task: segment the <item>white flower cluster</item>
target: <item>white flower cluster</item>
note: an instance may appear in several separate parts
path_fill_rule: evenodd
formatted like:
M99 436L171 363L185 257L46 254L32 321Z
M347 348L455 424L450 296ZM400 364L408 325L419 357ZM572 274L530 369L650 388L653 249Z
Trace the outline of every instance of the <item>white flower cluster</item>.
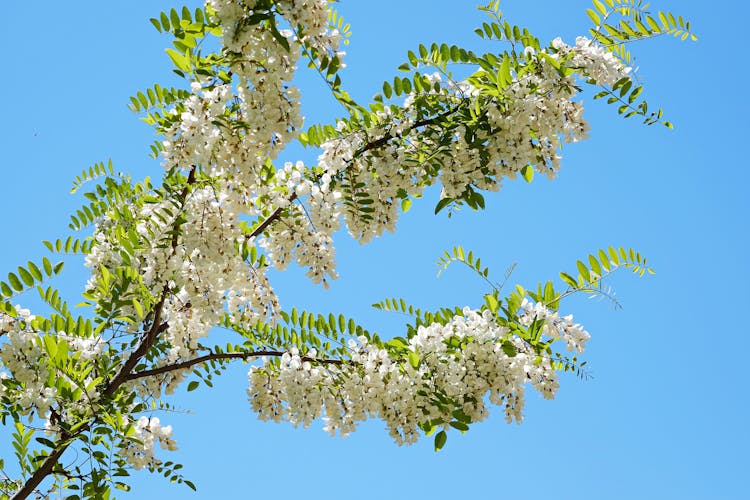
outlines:
M274 159L287 143L295 137L302 125L302 119L299 113L299 90L289 83L293 78L300 47L290 32L283 33L291 47L288 51L276 39L270 29L261 24L251 24L246 21L253 15L253 6L234 0L209 0L206 4L214 9L223 29L224 55L238 81L236 87L227 84L219 85L205 79L192 84L193 95L180 106L174 107L173 114L179 117L171 128L164 132L164 167L189 169L193 165L199 165L213 177L221 178L232 183L229 190L241 205L248 206L248 215L257 215L261 209L252 203L258 195L257 188L264 183L257 175L268 159Z
M157 250L145 256L145 277L153 278L147 282L147 286L159 287L158 280L167 277L169 286L175 293L169 295L164 306L163 317L170 325L163 337L172 347L164 362L172 363L181 358L188 359L197 349L199 340L207 334L225 312L229 312L238 320L256 321L272 314L277 307L276 299L262 270L249 271L247 265L235 249L235 244L241 234L238 228L237 214L233 210L233 204L224 191L216 192L211 186L193 190L185 204L184 212L187 218L182 227L182 236L180 244L164 253ZM164 232L170 227L163 227Z
M224 137L219 128L215 126L216 121L225 115L227 102L233 97L229 85L218 85L210 90L202 90L201 84L193 81L192 88L194 94L184 102L184 109L180 114L180 118L166 135L167 139L163 143L165 151L165 167L169 168L195 164L211 165L215 151L223 146ZM176 108L174 114L179 112Z
M212 0L206 3L214 9L224 28L223 39L232 70L239 80L238 86L221 85L207 91L199 81L193 84L194 95L185 102L179 118L165 134L165 168L201 165L213 180L223 206L231 206L234 218L225 214L222 224L236 224L240 216L262 217L278 209L290 208L280 217L281 222L267 229L268 237L260 242L274 257L273 262L282 269L292 257L301 265L310 267L309 274L317 283L335 275L331 234L338 228L338 213L333 208L339 195L328 189L328 181L315 182L302 176L307 172L301 164L288 164L273 178L268 178L263 169L302 128L302 118L299 112L299 91L289 83L293 77L300 46L292 33L281 30L291 48L287 51L276 39L268 28L259 24L249 25L244 21L253 14L253 4L227 0ZM287 0L276 5L292 27L302 26L314 46L337 48L336 36L328 33L326 0ZM306 200L310 208L289 204L292 197ZM242 237L237 231L235 242Z
M338 193L330 188L330 175L315 179L302 163L288 164L274 175L269 173L270 163L302 127L298 90L291 84L300 47L292 32L281 30L291 48L286 50L266 25L246 22L253 14L253 3L233 0L210 0L206 3L214 10L223 28L224 55L237 81L236 85L221 84L205 79L191 83L192 95L172 108L172 124L164 133L164 168L187 171L200 166L200 185L191 186L184 201L171 199L130 208L140 247L138 254L128 256L129 266L138 269L145 287L156 298L165 295L161 318L170 325L159 339L167 344L167 354L154 361L154 368L189 359L197 352L199 342L226 312L237 321L248 323L273 318L278 310L277 299L262 268L249 267L242 257L242 249L260 243L271 263L282 269L292 259L309 268L308 274L315 283L336 277L332 234L339 228ZM334 50L337 43L335 34L327 41L327 5L326 1L288 0L277 5L292 27L302 26L311 43ZM86 259L93 272L88 288L95 289L103 266L110 270L122 263L118 242L123 229L105 220L96 227L94 247ZM173 371L161 377L140 379L137 384L129 384L143 396L172 392L188 372ZM265 238L248 238L242 227L242 218L253 217L261 219L280 209L277 221L265 230ZM179 245L171 244L177 215L181 215ZM134 310L126 305L121 312L134 315Z
M622 78L628 76L632 69L624 65L622 61L604 47L585 37L578 36L574 47L570 47L559 37L552 41L552 46L558 51L558 55L564 57L572 52L573 56L569 66L582 68L585 74L591 78L599 85L612 85Z
M528 326L536 319L544 321L543 334L549 338L555 340L562 340L566 343L568 352L576 351L579 355L584 352L586 342L590 339L590 334L579 324L573 322L573 316L571 315L560 317L558 313L553 311L546 307L541 303L533 303L524 298L521 307L524 313L521 317L521 325Z
M294 193L297 199L304 197L307 204L290 202L287 194L277 195L277 207L286 209L287 213L270 233L269 237L260 238L259 243L277 269L283 270L293 258L300 266L309 267L307 275L313 282L327 284L327 278L336 279L333 240L333 233L340 228L340 192L330 189L330 175L326 173L314 182L306 176L307 170L302 162L293 163L287 162L284 167L276 172L275 184L281 188L277 193Z
M502 406L508 422L521 422L526 383L530 383L546 398L553 398L558 387L558 377L549 359L539 356L520 338L510 335L508 328L498 325L490 311L477 311L465 308L462 316L456 316L445 325L437 323L419 328L406 347L408 353L416 354L419 360L417 369L404 358L395 359L385 350L372 345L363 337L350 341L351 361L334 364L316 361L314 351L302 357L297 349L284 354L279 363L269 362L250 368L248 393L253 410L264 420L286 420L298 425L308 426L314 419L324 417L329 433L345 435L355 430L357 423L371 417L381 418L398 444L411 443L418 440L420 424L438 422L447 425L453 418L453 412L458 410L476 423L489 415L487 403ZM549 318L550 324L545 332L555 339L559 332L578 349L583 349L582 336L573 332L578 326L570 327L569 317L562 319L541 307L532 308L540 317ZM507 342L512 344L515 355L509 355Z
M328 6L329 0L279 0L276 5L279 10L289 22L292 27L302 26L304 30L304 35L299 42L307 42L316 49L325 52L334 52L341 57L342 53L338 52L340 35L337 30L328 30Z
M420 165L412 165L406 169L405 164L410 154L419 146L416 138L410 136L415 142L409 145L397 140L410 134L414 121L413 115L406 112L399 112L389 107L376 113L377 121L365 131L355 131L334 140L328 141L322 145L323 150L318 159L319 167L332 178L345 171L351 197L367 207L363 209L342 210L345 223L350 234L362 243L366 243L381 235L384 230L394 231L400 208L399 201L401 193L414 197L421 196L425 186L419 182L425 177L425 169ZM368 145L368 138L390 138L378 147L363 151Z
M405 193L412 197L420 196L424 187L434 182L426 172L422 158L438 157L441 166L439 174L443 198L457 199L471 186L479 190L497 190L503 177L515 178L520 170L529 165L552 179L561 167L559 152L563 143L581 140L587 136L588 125L583 118L583 105L577 98L576 74L591 78L603 85L610 85L628 74L630 70L613 54L584 38L579 38L574 48L557 39L552 43L553 51L545 55L574 70L572 74L563 77L547 58L531 49L524 54L533 70L515 78L504 90L503 99L485 95L467 83L443 82L439 75L427 76L431 84L439 83L446 102L466 102L485 111L488 126L475 129L469 144L466 126L458 124L453 131L449 147L444 145L444 137L427 123L417 123L415 116L419 115L415 93L407 97L402 108L388 107L377 114L377 120L365 131L355 131L324 143L319 165L332 176L345 170L351 184L359 187L352 197L372 200L365 211L345 210L345 221L350 233L364 243L386 230L393 231L398 217L398 201ZM439 94L432 86L427 95Z
M154 449L157 442L163 449L173 451L177 449L176 442L171 438L172 434L172 428L170 425L166 426L162 426L159 418L142 416L134 423L134 437L141 443L136 443L129 441L119 452L133 468L140 469L157 465L161 462L154 455Z
M60 340L65 340L69 347L69 349L77 355L77 359L83 361L94 360L99 357L106 343L104 339L100 336L88 337L81 337L67 334L63 331L57 332L56 337Z
M40 416L46 415L56 395L55 389L48 387L48 380L49 374L46 363L44 362L45 352L38 339L37 333L28 325L34 318L28 309L24 309L17 305L16 310L17 314L15 318L0 312L0 333L5 334L7 341L0 346L0 360L14 380L23 386L16 395L16 402L25 414L30 414L35 411Z
M30 310L23 308L19 305L15 305L15 317L0 312L0 336L18 329L26 329L29 323L34 320L35 316L31 314Z
M142 251L130 257L130 265L139 269L142 285L157 297L165 295L160 320L169 324L169 328L161 335L160 341L167 342L166 354L158 358L152 367L160 367L192 358L198 349L200 342L227 312L238 322L252 322L273 317L278 310L278 302L263 269L249 269L237 248L238 242L244 241L238 219L236 204L226 191L208 186L195 188L189 195L180 209L184 219L180 226L182 232L179 245L172 245L175 208L172 201L144 204L135 221ZM143 395L158 396L164 391L169 394L177 387L189 370L184 372L174 371L159 377L144 378L128 386ZM97 236L97 243L89 257L89 263L96 266L94 284L99 277L100 265L112 266L119 264L119 259L110 257L105 251L115 247L117 235L108 225L102 225ZM122 313L136 314L132 306L123 306Z
M13 398L21 414L37 416L45 420L45 426L50 432L59 430L51 419L50 409L56 402L59 395L54 383L60 376L68 380L72 386L78 388L89 388L92 384L95 374L88 375L82 384L72 382L65 373L47 363L47 355L43 340L31 326L31 322L36 318L28 310L16 305L17 317L0 314L0 335L4 335L8 341L0 345L0 363L10 373L0 372L0 379L12 379L16 388ZM106 342L100 337L80 337L61 331L53 334L58 342L63 340L67 345L69 359L74 359L76 363L94 360L100 356ZM86 389L85 398L80 398L76 401L66 401L62 413L85 413L90 410L90 402L95 400L100 396L95 388ZM0 394L9 390L0 383Z

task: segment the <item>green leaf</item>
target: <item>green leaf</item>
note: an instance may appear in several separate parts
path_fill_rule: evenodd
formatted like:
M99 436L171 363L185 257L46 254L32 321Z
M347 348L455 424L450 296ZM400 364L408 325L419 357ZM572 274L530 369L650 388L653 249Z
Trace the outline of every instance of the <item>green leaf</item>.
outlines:
M447 433L443 430L440 431L440 432L435 435L434 442L434 448L436 452L441 450L445 444L447 440Z
M171 23L174 28L178 28L180 25L180 18L177 12L174 8L172 8L169 15Z
M639 96L642 92L644 87L640 86L639 86L631 93L628 99L629 103L633 103Z
M392 97L393 93L393 89L390 84L390 83L386 81L386 82L383 83L383 93L385 97L389 99Z
M599 249L598 251L598 255L600 262L602 266L606 271L610 271L610 260L608 256L604 250L603 249Z
M503 351L507 356L511 357L515 357L517 353L517 349L516 347L512 342L508 341L503 341L501 345L501 347Z
M34 439L40 443L50 448L55 448L55 443L47 438L38 437Z
M498 299L492 294L486 294L484 297L487 305L489 309L493 314L497 313L499 309L499 304L500 306Z
M600 26L601 22L601 20L599 16L595 11L591 9L587 9L586 12L587 14L593 22L595 26Z
M437 214L447 206L454 202L455 200L451 198L442 198L437 204L435 208L434 213Z
M411 93L412 89L412 84L410 79L405 77L402 81L402 86L405 93Z
M187 389L188 393L189 392L194 390L198 388L199 384L199 382L197 381L192 381L188 384Z
M27 270L22 267L18 267L17 269L20 276L23 282L26 286L33 286L34 282L34 280L32 276Z
M420 362L419 356L416 352L412 351L411 350L408 354L408 360L409 364L414 368L418 370Z
M52 335L47 335L43 337L43 341L45 345L45 348L50 358L54 359L56 355L58 350L58 346L55 340Z
M14 290L19 292L23 290L24 288L21 282L18 277L18 276L11 272L11 273L8 274L8 280L13 288Z
M588 269L583 262L579 260L576 264L579 271L581 275L586 281L590 281L591 278L590 273Z
M511 83L512 79L510 68L510 57L504 57L501 65L496 75L498 87L503 88Z
M591 270L595 273L600 276L602 275L602 269L599 263L596 258L592 255L589 255L589 263Z
M274 19L272 17L270 24L269 24L272 35L276 40L286 51L290 51L290 47L289 42L286 37L279 32Z
M524 179L527 183L531 183L534 177L534 172L533 167L529 166L531 165L525 165L521 170L521 174Z
M181 70L185 72L190 72L190 62L187 56L176 51L173 49L169 48L165 50L176 67Z
M404 348L408 347L408 342L404 339L400 337L395 337L397 338L392 339L387 342L387 346L388 345L401 349L399 348Z
M161 12L160 17L161 23L164 31L169 31L170 27L169 18L165 12Z
M41 281L43 280L43 276L41 270L39 269L37 265L30 261L28 262L27 263L27 267L29 271L36 281Z
M448 424L452 427L464 433L469 430L469 426L466 423L458 421L452 421Z
M143 318L144 316L144 312L143 307L140 302L136 299L134 299L136 298L132 299L132 304L136 313L138 318Z

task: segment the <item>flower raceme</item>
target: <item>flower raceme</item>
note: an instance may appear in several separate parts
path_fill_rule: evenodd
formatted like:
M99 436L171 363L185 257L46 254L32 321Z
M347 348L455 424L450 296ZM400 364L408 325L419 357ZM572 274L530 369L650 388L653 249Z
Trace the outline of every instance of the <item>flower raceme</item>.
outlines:
M357 422L373 417L383 419L397 444L412 443L418 439L425 424L448 426L460 414L464 424L482 421L489 415L488 402L502 407L507 421L521 422L526 387L529 383L547 399L553 398L559 386L557 373L550 359L538 356L520 337L512 335L508 327L500 325L490 310L479 311L467 308L445 324L437 323L419 327L406 346L409 354L418 359L418 363L408 362L409 356L394 359L383 346L370 344L364 335L349 341L350 361L342 364L316 364L314 350L303 357L295 347L282 356L280 362L251 367L249 374L251 404L262 420L287 421L306 427L315 419L324 418L327 432L344 436L355 430ZM545 333L552 339L563 338L570 349L582 353L589 333L572 323L572 316L561 318L541 304L532 304L525 300L523 306L528 325L535 318L550 318L545 323ZM510 355L507 342L513 345Z

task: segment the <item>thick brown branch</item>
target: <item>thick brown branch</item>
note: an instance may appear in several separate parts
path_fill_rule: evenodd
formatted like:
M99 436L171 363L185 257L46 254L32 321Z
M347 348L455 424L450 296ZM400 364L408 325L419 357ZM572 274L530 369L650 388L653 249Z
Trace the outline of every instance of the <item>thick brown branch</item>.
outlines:
M241 359L245 360L250 358L264 356L271 356L280 357L287 351L251 351L253 352L231 353L213 353L182 362L149 370L145 370L128 375L128 380L132 380L157 375L188 368L192 366L214 360ZM302 356L300 360L323 364L328 364L341 365L345 361L337 359L319 359L306 356Z
M69 441L60 445L52 451L52 453L46 458L42 464L24 484L11 498L11 500L19 500L24 499L31 495L44 478L53 472L53 469L71 442Z
M168 323L160 323L162 307L164 302L163 300L157 305L159 306L155 313L153 326L145 335L136 349L129 357L115 376L102 393L105 396L112 396L121 385L128 380L132 370L153 345L159 334L164 332L168 327Z

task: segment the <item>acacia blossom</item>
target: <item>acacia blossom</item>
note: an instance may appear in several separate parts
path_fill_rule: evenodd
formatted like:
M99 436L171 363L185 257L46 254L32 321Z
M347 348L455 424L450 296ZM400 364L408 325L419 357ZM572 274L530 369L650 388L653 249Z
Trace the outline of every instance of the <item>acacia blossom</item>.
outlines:
M158 443L162 449L173 451L177 449L176 442L171 438L172 434L172 428L170 425L162 426L159 418L142 416L133 424L134 435L120 451L120 453L134 469L141 469L145 467L152 467L157 465L161 462L154 457L155 445ZM132 438L138 441L133 442ZM127 425L127 421L123 422Z
M501 406L508 422L522 422L526 386L529 382L545 399L553 398L559 386L557 374L549 358L537 354L520 338L511 334L508 328L498 324L490 310L479 311L465 308L460 316L455 316L445 324L436 323L418 328L406 347L420 361L416 367L403 357L394 358L386 349L370 344L365 336L349 342L350 360L337 364L318 363L315 350L302 356L296 348L284 354L278 363L266 359L262 365L250 367L248 393L252 407L263 420L286 421L306 427L315 419L323 418L328 432L345 436L356 429L357 423L373 417L382 419L397 444L414 443L420 437L420 426L427 422L437 422L446 426L453 420L456 409L473 422L483 421L489 414L488 403ZM544 332L551 339L562 338L581 353L587 334L567 316L563 318L540 304L524 303L524 309L540 318L548 318ZM512 353L505 343L512 343Z
M80 384L73 381L61 369L50 367L45 361L48 356L44 340L32 326L35 316L28 310L17 305L15 317L0 312L0 333L8 339L0 347L0 360L9 373L0 372L0 393L12 393L15 403L23 415L35 416L44 420L44 426L50 432L59 432L56 422L52 420L52 407L58 407L57 421L62 416L72 414L85 414L89 409L90 402L98 400L99 395L96 388L92 386L93 378L90 374ZM67 334L64 330L48 334L55 338L56 344L63 344L69 353L69 357L79 363L94 361L100 356L105 344L104 340L99 336L84 337ZM63 377L82 389L82 397L75 401L69 401L59 394L54 384L57 377ZM6 386L1 380L12 381L12 385Z
M504 177L515 179L521 169L529 165L550 178L555 177L560 167L560 150L564 142L574 142L586 138L589 127L583 116L583 107L577 96L576 76L590 77L602 85L610 85L631 72L612 53L580 36L573 48L556 39L550 51L529 51L525 53L532 71L513 79L505 89L502 99L485 96L468 82L444 81L439 74L427 75L431 90L419 95L439 95L448 102L469 102L468 106L482 108L486 114L489 127L477 129L469 143L466 125L459 125L453 130L447 148L443 133L417 123L418 110L415 92L408 95L401 109L391 106L375 113L378 120L365 130L342 131L341 137L324 142L318 161L321 168L332 177L346 170L349 184L357 187L359 197L374 200L367 212L344 210L344 219L350 234L364 243L386 231L394 231L399 214L399 198L421 196L425 188L434 182L424 165L414 161L415 157L439 154L441 198L459 198L471 185L479 190L497 191ZM565 77L545 56L560 61L576 71ZM368 138L387 138L380 147L367 149Z

